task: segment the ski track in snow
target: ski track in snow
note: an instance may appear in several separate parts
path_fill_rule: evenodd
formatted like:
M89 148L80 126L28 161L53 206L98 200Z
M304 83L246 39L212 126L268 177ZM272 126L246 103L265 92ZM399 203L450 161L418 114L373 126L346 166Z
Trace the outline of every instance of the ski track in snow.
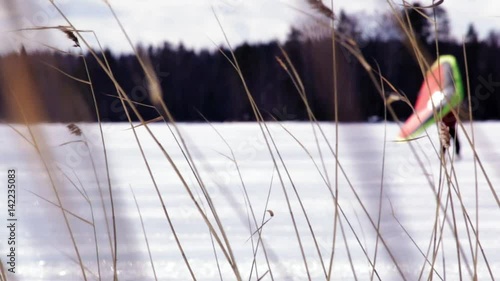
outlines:
M376 233L367 215L377 224L380 191L383 186L380 233L407 279L417 280L425 259L393 217L391 203L396 216L423 252L427 252L433 230L436 208L435 193L444 177L436 153L438 139L435 127L428 130L430 137L411 142L425 170L421 168L408 143L393 142L398 130L397 124L387 123L387 140L384 160L384 123L374 124L340 124L339 129L339 203L349 222L340 216L346 240L338 228L332 280L354 280L346 249L347 244L359 280L368 280L371 274L370 267L361 247L365 248L372 261L376 242ZM118 238L118 268L120 280L154 280L139 217L130 189L134 189L144 221L158 280L190 280L190 276L180 254L139 150L128 124L103 124L104 128L115 207ZM33 147L7 126L0 124L0 149L2 172L14 167L17 171L18 182L17 199L17 280L84 280L60 210L29 191L53 202L57 202L48 176ZM253 123L213 124L233 149L259 225L265 212L266 197L273 177L269 208L275 215L263 228L263 236L275 280L305 280L307 276L278 174L273 172L273 164L265 141L257 124ZM323 178L335 188L335 159L316 127L322 158L319 154L311 123L267 123L309 217L327 268L331 252L334 214L333 200ZM249 230L247 211L240 180L229 150L211 126L204 124L179 124L180 129L227 233L243 279L248 279L253 256L252 249L258 239L248 240L255 227ZM92 220L90 205L71 183L88 192L93 208L99 249L102 280L112 280L112 261L99 191L86 147L80 142L61 144L82 139L71 134L63 124L34 126L39 143L43 144L45 158L51 159L53 176L65 208L88 220ZM170 164L144 128L138 128L137 132L175 228L198 280L220 280L209 231ZM475 179L473 154L463 132L459 130L463 156L453 164L453 183L474 226L476 222L475 192L476 181L479 195L479 229L480 241L494 276L500 276L500 210L478 164ZM500 193L500 147L496 144L500 136L500 122L474 123L476 150L496 193ZM277 157L281 175L298 225L312 280L321 280L325 278L314 243L287 174ZM166 125L154 124L150 126L183 175L204 209L208 208L198 184ZM93 228L70 215L70 223L90 280L98 280ZM458 280L459 274L455 240L451 226L446 223L435 266L437 272L448 280ZM460 256L462 276L467 280L471 279L467 268L473 269L472 250L476 243L470 245L467 233L472 231L466 228L459 197L452 191L457 231L464 256ZM108 199L108 188L99 130L96 124L79 124L89 142L98 172L100 186ZM400 274L380 241L376 267L381 280L401 280ZM222 253L219 249L217 255L224 280L236 280ZM320 123L333 149L335 149L335 126L330 123ZM490 279L484 258L478 258L478 280ZM268 271L263 253L260 249L257 258L257 269L259 276ZM301 146L281 126L285 127L308 149L320 171ZM0 249L3 262L8 249L5 239L1 239ZM444 191L443 208L448 190L448 184L441 184ZM5 206L6 191L0 194L1 206ZM28 137L26 126L14 125ZM8 237L7 228L0 229L0 237ZM425 280L430 272L428 264L423 272ZM448 219L453 220L451 209L447 210ZM108 200L106 204L109 219L111 210ZM7 210L3 207L2 212L5 223ZM470 123L464 123L465 128L470 132ZM447 162L447 172L451 172L451 165ZM356 196L363 202L364 210L360 205ZM261 280L271 280L269 274ZM258 279L254 270L252 280Z

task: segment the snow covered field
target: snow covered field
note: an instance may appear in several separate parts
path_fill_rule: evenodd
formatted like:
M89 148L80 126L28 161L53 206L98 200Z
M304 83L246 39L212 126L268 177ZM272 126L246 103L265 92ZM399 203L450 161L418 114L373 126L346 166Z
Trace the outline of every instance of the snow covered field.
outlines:
M252 123L198 124L180 124L180 130L223 225L243 279L282 280L307 280L308 276L283 189L286 191L304 251L311 280L325 280L332 250L335 206L329 187L338 187L339 206L343 212L339 216L332 273L332 280L369 280L372 272L370 264L375 263L376 273L373 280L427 280L434 262L434 280L473 279L474 257L477 251L477 273L480 281L500 276L500 207L492 194L500 192L500 122L474 123L475 146L484 171L474 160L473 152L463 133L459 130L462 147L462 157L442 170L436 152L438 139L434 127L429 132L435 148L426 137L408 144L393 141L399 129L394 124L356 124L339 125L338 168L332 153L335 149L335 125L328 123L320 124L331 146L326 143L319 130L308 123L269 123L268 127L280 154L273 150L279 172L275 168L266 143L258 124ZM131 187L137 198L158 280L192 280L180 253L132 131L127 124L103 124L117 221L118 262L119 280L155 280L141 224L141 220L131 192ZM6 170L14 168L17 174L16 274L7 274L15 280L84 280L60 209L46 201L57 202L49 176L33 146L7 125L0 125L0 167L6 183ZM99 189L87 148L81 140L87 140L97 171L110 224L111 216L105 163L98 127L94 124L80 124L84 137L72 135L63 124L33 127L51 171L51 175L65 208L72 213L68 217L89 280L98 280L99 270L102 280L112 280L112 261ZM137 130L146 158L191 267L198 280L237 280L222 252L211 237L209 230L171 165L145 129L141 127ZM210 212L198 182L166 125L154 124L151 128L182 174L203 210ZM253 247L257 246L258 234L252 235L256 228L244 195L243 183L259 225L268 220L261 229L270 267L270 273L260 243L256 259L258 265L252 269ZM8 228L1 227L0 257L6 269ZM7 224L7 193L3 187L0 195L2 224ZM98 242L100 268L97 268L93 218ZM383 240L377 241L376 227L381 204L380 234ZM312 238L311 232L296 194L307 214L316 242ZM20 133L31 139L25 126L15 125ZM232 155L224 140L232 147L241 176L241 180ZM477 226L481 248L478 252L474 232ZM436 195L439 191L442 203L438 209ZM434 239L436 212L438 221ZM379 252L374 260L376 243ZM464 124L470 134L470 123ZM91 204L83 196L87 193ZM437 251L433 261L433 248ZM446 174L452 179L449 185Z

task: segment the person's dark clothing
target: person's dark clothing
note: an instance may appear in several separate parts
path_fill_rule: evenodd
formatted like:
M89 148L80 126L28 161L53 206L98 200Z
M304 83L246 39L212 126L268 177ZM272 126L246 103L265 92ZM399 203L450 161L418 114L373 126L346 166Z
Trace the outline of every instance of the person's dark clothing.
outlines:
M442 118L442 122L448 127L450 128L452 127L454 128L456 124L456 120L457 121L454 114L451 112L450 112Z
M453 113L451 112L442 118L442 122L448 127L449 131L449 133L454 142L454 146L456 154L457 155L461 154L460 153L460 141L459 143L456 127L456 121L457 121ZM446 149L444 146L442 149L444 154Z

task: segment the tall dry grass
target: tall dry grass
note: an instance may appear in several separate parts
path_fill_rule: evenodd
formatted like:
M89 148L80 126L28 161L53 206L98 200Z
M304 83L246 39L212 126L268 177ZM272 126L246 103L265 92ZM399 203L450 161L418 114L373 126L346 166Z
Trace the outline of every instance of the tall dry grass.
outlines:
M36 131L35 124L44 119L44 109L24 101L39 98L27 64L29 57L21 55L3 61L1 79L9 108L17 109L11 113L12 120L27 127L29 134L25 135L12 125L13 130L28 142L45 168L56 201L34 194L61 211L83 280L89 280L91 275L102 281L101 256L106 252L112 256L113 280L126 279L117 273L121 247L127 247L118 243L117 223L114 197L115 187L112 182L104 132L95 91L83 52L89 52L115 86L114 96L120 100L146 169L144 174L160 203L162 212L172 234L179 254L191 279L195 280L203 278L193 265L177 230L164 194L152 169L150 161L144 151L144 142L137 133L138 127L143 128L161 152L163 161L174 171L190 200L206 227L211 239L220 279L228 280L275 280L274 267L270 258L272 250L264 234L268 223L272 223L274 212L267 208L275 175L283 195L297 247L307 279L313 280L312 263L319 263L322 279L330 280L335 278L334 265L342 258L335 252L345 247L353 280L358 280L361 272L352 255L355 251L353 247L359 248L369 268L370 280L382 280L379 269L382 252L388 255L387 262L396 269L398 280L412 280L391 247L391 242L385 235L381 219L387 194L385 188L387 128L382 132L384 139L380 181L375 214L346 170L340 147L338 84L338 74L343 70L338 58L338 48L344 48L352 54L367 73L386 105L384 121L387 126L388 115L401 124L392 107L394 102L402 101L411 107L409 100L388 81L375 63L369 63L356 41L332 28L336 19L333 0L327 4L317 0L307 2L314 12L300 11L331 30L333 101L332 109L335 117L335 138L332 142L315 116L307 99L307 93L293 62L284 49L277 56L277 61L294 85L306 109L319 158L315 159L312 152L284 125L280 123L281 128L306 154L324 184L325 191L334 211L333 216L325 219L332 230L328 248L321 247L316 234L317 226L310 219L310 215L280 147L251 92L222 23L214 12L229 49L228 55L220 49L238 76L250 105L273 167L273 171L264 210L257 210L252 200L234 151L223 135L213 128L230 152L229 158L237 171L246 213L238 213L241 219L247 222L250 245L253 256L250 272L244 272L234 253L234 244L242 242L231 240L220 214L220 207L215 202L207 185L208 179L202 175L200 165L193 155L195 148L190 147L163 98L159 81L147 56L134 46L121 21L108 1L104 1L134 53L147 79L152 103L158 114L158 120L165 120L165 130L169 130L182 154L182 159L175 159L138 111L137 106L150 106L132 100L116 79L100 44L94 50L85 34L91 34L98 43L98 37L93 31L78 29L55 1L49 1L64 21L64 25L18 29L17 32L53 29L64 33L78 51L87 77L78 79L47 62L43 64L62 75L61 79L71 79L87 85L94 104L100 135L100 148L105 164L106 183L100 181L94 156L89 157L100 199L94 203L86 191L92 186L83 186L75 170L76 184L70 175L63 173L71 184L62 187L52 179L51 156L45 154L44 136ZM452 110L473 153L475 184L475 210L469 210L464 202L454 166L455 157L450 153L441 153L441 141L433 139L426 130L424 137L431 142L435 158L440 164L438 181L425 176L436 203L433 228L425 247L414 239L388 198L394 221L391 227L401 229L421 256L422 264L414 260L414 266L419 269L419 279L444 280L447 272L437 266L440 258L444 264L447 259L456 258L460 280L478 280L478 263L483 260L491 279L496 280L479 237L479 176L484 177L498 206L500 202L475 147L472 111L469 107L470 133L466 130L457 110ZM392 2L388 0L387 5L406 37L408 50L414 57L424 78L432 63L413 32L408 13L413 7L403 6L404 13ZM97 273L88 268L89 261L83 260L69 217L75 218L91 226L95 246ZM365 226L374 235L375 249L367 248L363 234L355 227L355 219L347 215L341 197L345 194L353 195L363 219L369 222ZM60 195L62 189L76 189L87 204L92 219L88 220L70 211ZM100 204L104 214L108 249L99 247L94 216L96 204ZM132 186L131 191L140 219L142 234L146 243L152 275L158 280L152 248L148 241L148 233ZM404 143L412 152L423 175L431 174L416 139ZM444 231L452 231L455 257L445 255ZM68 132L78 136L88 148L89 141L78 125L71 125ZM225 263L231 268L232 276L224 278L220 267ZM331 173L325 163L328 156L335 160L335 168ZM0 261L0 280L11 280ZM132 124L132 113L140 119L140 126ZM259 267L259 251L264 257L264 269ZM432 9L444 2L440 1L422 9ZM188 174L180 170L181 163L189 167ZM306 245L313 245L314 255L310 255ZM347 189L342 189L341 180L347 181ZM351 234L355 239L354 245L347 240ZM460 233L461 222L467 233ZM15 13L16 5L8 7ZM386 96L387 88L394 93ZM196 179L191 184L189 177ZM435 31L440 28L434 23ZM464 44L464 58L467 53ZM62 51L47 45L55 51ZM468 91L469 106L471 95ZM320 146L323 141L327 148ZM440 55L438 47L436 56Z

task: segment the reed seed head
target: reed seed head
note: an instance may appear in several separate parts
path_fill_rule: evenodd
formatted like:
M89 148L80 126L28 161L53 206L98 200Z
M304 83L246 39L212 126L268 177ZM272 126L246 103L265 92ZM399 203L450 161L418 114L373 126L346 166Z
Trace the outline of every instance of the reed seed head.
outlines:
M70 130L71 134L78 136L81 136L82 135L82 131L81 130L76 124L72 123L68 125L67 124L67 128Z
M74 34L70 27L64 26L59 26L59 29L64 33L65 33L68 38L74 42L74 47L80 47L80 45L78 39Z
M439 136L443 147L447 149L450 145L450 142L451 136L449 132L449 127L444 124L444 122L439 122Z
M273 211L269 209L268 211L267 209L267 211L272 218L274 216L274 212Z

